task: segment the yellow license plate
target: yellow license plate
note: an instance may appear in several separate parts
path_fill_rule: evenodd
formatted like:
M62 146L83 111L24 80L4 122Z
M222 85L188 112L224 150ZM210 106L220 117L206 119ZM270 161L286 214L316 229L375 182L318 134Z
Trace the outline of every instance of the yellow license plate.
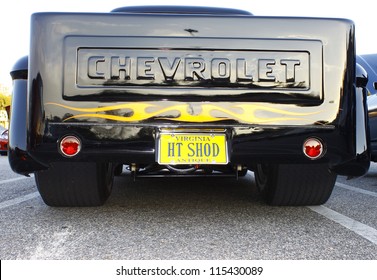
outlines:
M209 134L186 133L161 133L159 138L158 147L158 163L161 164L177 165L182 164L228 164L228 158L226 138L226 134L215 134L207 133Z

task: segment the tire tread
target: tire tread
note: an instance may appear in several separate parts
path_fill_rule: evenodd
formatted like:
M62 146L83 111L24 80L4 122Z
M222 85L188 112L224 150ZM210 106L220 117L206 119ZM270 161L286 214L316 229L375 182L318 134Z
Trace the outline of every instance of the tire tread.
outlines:
M105 164L81 162L73 163L57 162L52 164L48 170L39 171L35 173L36 184L40 194L45 203L50 206L68 206L72 207L91 206L98 206L103 205L110 194L111 186L108 186L113 182L107 182L106 177L106 169Z
M268 204L278 206L293 206L316 205L324 204L330 198L336 179L336 174L330 171L327 165L323 164L309 164L305 165L293 164L281 164L279 165L271 165L266 183L263 192L262 192Z

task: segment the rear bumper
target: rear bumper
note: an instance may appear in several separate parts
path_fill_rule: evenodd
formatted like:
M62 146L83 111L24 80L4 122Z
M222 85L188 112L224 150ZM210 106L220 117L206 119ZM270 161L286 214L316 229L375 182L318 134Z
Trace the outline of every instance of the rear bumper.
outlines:
M157 161L157 134L162 130L168 129L174 131L172 127L150 125L140 126L123 125L105 126L85 123L81 125L58 123L58 124L48 124L49 130L43 138L43 142L36 145L29 153L33 158L47 165L51 162L68 160L75 161L106 161L119 162L127 164L145 164ZM316 161L326 162L334 166L353 159L354 155L346 135L342 135L330 125L319 129L311 126L302 127L250 127L241 126L237 127L224 127L227 137L229 161L234 164L240 164L250 166L256 163L266 162L285 163L312 163L303 153L303 145L306 139L313 137L321 139L325 146L326 152L324 156ZM82 143L81 151L77 156L68 159L59 153L59 140L68 135L73 135L79 138ZM181 127L179 131L191 131L193 127ZM202 127L204 133L208 132L209 127ZM200 131L200 127L196 127L195 131ZM220 127L211 127L215 130Z

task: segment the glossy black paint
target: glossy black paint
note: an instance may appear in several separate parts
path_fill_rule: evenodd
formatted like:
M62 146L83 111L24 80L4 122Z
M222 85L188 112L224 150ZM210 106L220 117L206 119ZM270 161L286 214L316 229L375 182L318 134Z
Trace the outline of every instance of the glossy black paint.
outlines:
M28 57L26 56L17 61L12 70L11 75L13 82L13 89L11 111L9 134L9 145L8 160L13 171L17 173L26 175L35 171L47 168L44 166L33 159L28 152L29 151L28 142L28 128L27 123L28 117L27 112L28 114L27 82L28 72Z
M23 120L14 120L14 127L20 126L27 135L15 134L12 149L28 156L33 164L18 169L21 159L15 156L11 167L20 174L34 171L56 161L101 161L131 164L148 164L156 161L155 135L162 130L227 129L231 163L251 167L260 162L313 164L302 152L305 139L312 136L322 139L328 152L316 162L328 162L330 168L343 175L358 176L365 174L369 167L365 93L356 83L354 36L354 24L347 20L299 18L279 18L226 15L139 14L125 13L97 14L41 13L32 15L32 38L28 70L28 99L22 99L26 94L25 80L15 79L15 91L21 105L15 105L12 112ZM126 56L128 52L135 56L136 69L144 70L122 77L115 76L105 67L114 56ZM83 148L79 155L71 159L64 158L58 151L58 141L66 135L75 135L83 141ZM296 77L283 71L288 64L294 69L299 65L305 68L296 75L302 77L300 84L294 83ZM255 75L245 72L240 76L233 72L246 67L241 59L254 63ZM119 67L126 67L128 61L122 60L115 65L120 73ZM90 66L82 68L75 63L81 59ZM165 69L176 70L178 74L167 75ZM218 72L207 69L208 65L218 66ZM186 78L187 71L191 71L191 80ZM310 56L310 65L304 61ZM144 54L138 58L137 50ZM228 62L225 53L231 54ZM86 74L79 69L88 69Z

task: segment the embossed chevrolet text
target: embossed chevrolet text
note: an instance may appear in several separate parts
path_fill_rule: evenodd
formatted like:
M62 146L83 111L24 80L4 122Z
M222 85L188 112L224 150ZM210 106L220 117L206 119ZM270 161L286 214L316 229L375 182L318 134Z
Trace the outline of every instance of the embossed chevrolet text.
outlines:
M305 52L232 51L182 50L147 50L125 49L85 49L78 49L77 80L77 86L139 86L143 85L164 86L171 84L178 86L203 86L236 87L294 88L304 90L310 89L309 66L309 54Z

